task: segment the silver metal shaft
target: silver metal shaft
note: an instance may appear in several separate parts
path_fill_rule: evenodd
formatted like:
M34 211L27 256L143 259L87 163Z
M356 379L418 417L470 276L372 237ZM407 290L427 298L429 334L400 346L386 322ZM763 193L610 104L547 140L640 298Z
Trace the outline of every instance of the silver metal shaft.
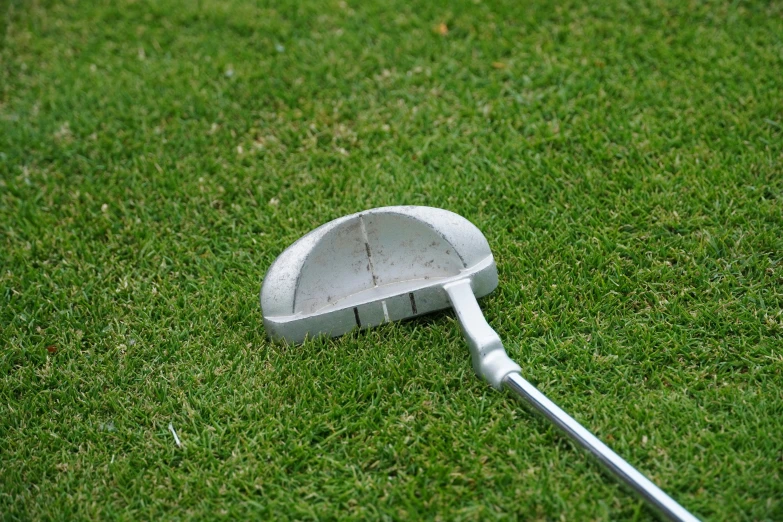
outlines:
M470 279L466 278L448 283L443 286L452 304L470 349L472 362L475 373L497 389L507 387L557 426L569 437L596 457L623 482L629 486L661 514L673 521L699 522L696 518L561 409L521 376L521 367L509 358L498 335L486 321L476 300Z
M569 438L587 450L600 461L618 478L629 486L662 515L673 521L697 522L699 520L618 455L544 395L518 373L514 372L507 375L503 382L505 386L561 429Z

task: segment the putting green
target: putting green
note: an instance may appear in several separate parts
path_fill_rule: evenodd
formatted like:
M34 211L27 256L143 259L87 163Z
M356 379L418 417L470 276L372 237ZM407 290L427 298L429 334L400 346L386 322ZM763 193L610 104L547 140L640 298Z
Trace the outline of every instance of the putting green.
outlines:
M454 315L447 312L295 347L269 343L263 329L257 292L266 270L286 246L319 224L366 208L406 204L446 208L468 218L485 233L499 267L499 288L479 303L528 380L696 515L709 520L781 520L783 515L783 12L780 2L499 2L459 0L446 6L431 2L40 1L0 3L0 513L8 519L414 519L651 520L654 515L543 421L476 378Z

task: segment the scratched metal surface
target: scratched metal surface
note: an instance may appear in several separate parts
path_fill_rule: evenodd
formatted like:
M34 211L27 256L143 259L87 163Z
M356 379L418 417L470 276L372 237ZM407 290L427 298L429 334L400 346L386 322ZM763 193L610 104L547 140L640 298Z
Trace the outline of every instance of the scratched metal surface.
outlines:
M321 334L338 336L356 327L366 328L387 322L405 319L449 307L449 300L441 285L460 278L469 278L477 296L486 295L497 286L496 268L488 243L479 230L465 218L446 210L427 207L402 206L373 209L336 219L314 230L292 245L277 258L265 276L261 291L261 304L266 329L270 337L296 342Z

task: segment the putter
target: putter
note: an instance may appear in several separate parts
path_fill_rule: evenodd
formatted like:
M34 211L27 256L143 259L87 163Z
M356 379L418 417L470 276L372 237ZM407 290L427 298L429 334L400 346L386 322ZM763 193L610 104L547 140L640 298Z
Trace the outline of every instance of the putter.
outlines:
M260 299L266 332L271 338L296 343L321 335L340 336L356 328L370 328L384 323L411 318L439 310L453 308L469 345L474 372L497 390L506 387L561 429L568 437L593 455L620 480L629 486L662 515L673 521L699 521L695 517L540 392L521 375L521 367L508 356L498 335L485 320L477 301L494 290L498 283L497 269L487 241L479 229L463 217L446 210L419 206L397 206L373 209L339 218L317 228L294 243L277 258L268 271L262 284Z

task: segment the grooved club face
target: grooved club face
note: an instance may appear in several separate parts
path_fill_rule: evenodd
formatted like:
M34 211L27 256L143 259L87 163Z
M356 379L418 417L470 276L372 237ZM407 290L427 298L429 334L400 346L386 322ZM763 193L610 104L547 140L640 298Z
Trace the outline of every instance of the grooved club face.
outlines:
M400 206L373 209L336 219L310 232L285 250L275 261L265 276L261 290L261 305L266 330L270 337L295 343L320 335L339 336L357 327L366 328L387 322L405 319L451 307L444 285L453 280L470 279L473 291L478 298L489 293L497 286L496 266L486 239L476 227L464 218L449 211L428 207Z

